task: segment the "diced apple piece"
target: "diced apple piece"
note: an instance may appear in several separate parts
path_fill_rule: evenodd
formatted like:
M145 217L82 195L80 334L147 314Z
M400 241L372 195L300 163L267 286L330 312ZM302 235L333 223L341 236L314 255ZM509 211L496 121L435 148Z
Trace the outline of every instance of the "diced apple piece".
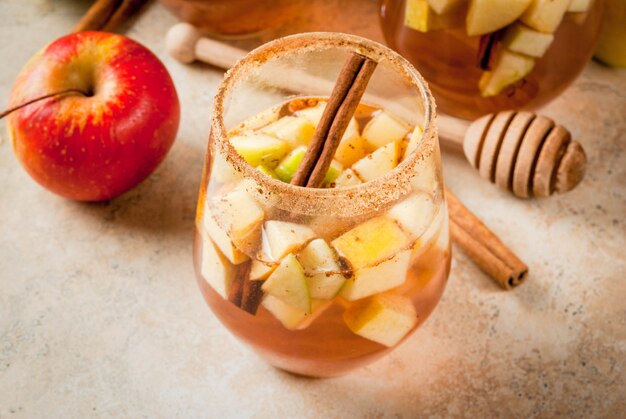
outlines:
M219 294L224 298L227 298L227 291L231 281L233 272L230 265L226 259L216 248L214 244L206 233L202 233L202 247L201 274L208 284Z
M484 73L479 83L480 92L483 97L489 97L498 95L503 89L521 80L531 72L535 63L534 58L502 49L499 54L495 65L492 71Z
M420 141L422 140L423 130L418 124L414 129L408 142L406 146L402 160L406 160L418 147Z
M431 197L425 194L419 193L415 193L401 202L393 206L386 214L391 219L396 221L407 234L414 239L422 235L427 229L432 222L435 214L435 207Z
M302 145L308 145L312 139L315 129L315 125L308 119L304 117L289 116L285 116L261 129L261 132L265 133L280 139L289 144L291 149Z
M257 169L258 170L267 176L277 179L278 179L278 177L274 171L263 165L260 165L256 167Z
M269 276L278 266L278 264L265 262L260 260L254 259L251 264L250 276L250 280L266 280Z
M354 186L363 183L357 175L352 169L346 169L338 176L334 183L336 187L341 187Z
M241 249L244 251L256 247L260 238L261 228L264 218L264 213L255 200L242 188L236 188L230 192L213 198L210 200L210 211L220 227L224 230L236 248Z
M268 294L263 299L262 305L271 313L289 330L301 330L307 327L332 304L332 301L314 300L311 301L311 313L309 314L305 311L292 306L273 296Z
M348 260L353 268L356 269L367 266L372 266L383 260L387 259L406 247L409 241L407 236L396 222L384 216L380 216L368 220L360 224L333 240L331 244L338 252Z
M398 142L392 142L380 148L353 164L352 169L363 181L369 181L381 176L395 168L398 164L400 151Z
M229 164L226 161L219 152L211 152L212 156L211 179L223 184L236 183L240 181L244 177L239 173Z
M347 279L340 292L340 296L350 301L361 299L378 293L386 291L401 285L405 282L407 272L411 257L412 249L401 251L389 259L372 266L357 269L353 271L353 278Z
M307 148L303 146L300 146L291 151L280 163L276 168L275 172L280 180L284 182L289 183L295 174L306 152Z
M283 159L275 170L275 172L279 179L286 183L289 183L295 174L306 153L306 147L301 146L291 151L284 159ZM333 160L328 170L323 183L326 186L333 182L343 170L343 166L337 161Z
M204 217L204 228L215 244L231 263L235 264L239 264L248 260L248 256L237 248L232 242L228 235L216 222L210 211L206 211Z
M337 149L334 158L346 167L350 166L367 154L367 143L357 132L356 135L346 136L345 134Z
M395 345L403 338L416 326L418 319L416 311L410 299L398 295L384 294L374 296L370 298L353 304L344 312L343 319L353 333L386 346L391 347Z
M309 292L304 271L302 267L294 255L290 254L283 259L280 264L262 285L262 290L289 305L301 310L307 314L311 314L311 304Z
M505 47L509 50L534 57L542 57L545 53L553 41L554 35L536 31L520 23L516 23L507 28L506 33L502 42Z
M288 222L271 220L266 222L263 227L263 252L268 256L271 261L278 261L291 252L301 247L317 236L310 228L304 225Z
M398 142L402 140L410 130L410 127L403 121L402 121L385 111L380 111L365 125L362 136L365 141L370 145L373 150L380 148L392 142Z
M465 4L468 0L427 0L431 8L438 14L445 14L457 10Z
M437 14L434 9L430 7L428 0L407 0L406 4L405 13L404 25L416 31L425 32L463 26L465 14L462 9L452 13Z
M353 278L346 281L340 293L345 298L351 300L362 298L389 289L404 283L410 252L405 250L411 241L396 222L384 216L380 216L367 221L346 232L334 240L331 244L348 262L353 270Z
M264 134L258 133L234 136L229 139L231 143L239 155L241 155L248 164L255 167L262 164L271 168L275 167L283 156L287 153L288 149L287 143L274 137Z
M323 239L315 239L308 244L297 256L307 276L309 290L311 298L327 300L334 298L339 291L346 279L344 275L340 273L340 267L337 261L337 257L333 251Z
M581 13L589 11L593 2L593 0L571 0L568 7L567 12L576 13Z
M532 0L530 5L521 17L520 20L527 25L541 32L548 33L554 33L560 24L562 19L570 4L570 0Z
M474 36L486 34L494 32L508 25L518 19L525 11L529 6L533 0L470 0L470 4L466 20L466 31L469 36Z

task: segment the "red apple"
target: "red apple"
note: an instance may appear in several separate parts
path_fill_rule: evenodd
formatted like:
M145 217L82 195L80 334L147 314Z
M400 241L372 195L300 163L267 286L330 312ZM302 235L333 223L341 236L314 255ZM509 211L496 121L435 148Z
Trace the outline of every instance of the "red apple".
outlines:
M173 82L166 69L156 56L139 43L120 35L100 32L81 32L60 38L39 51L24 67L15 82L9 100L10 107L47 94L68 89L78 89L86 93L67 93L33 103L8 115L8 129L16 155L29 174L44 187L64 197L84 201L100 201L110 199L132 188L148 176L163 159L174 142L180 120L180 106Z

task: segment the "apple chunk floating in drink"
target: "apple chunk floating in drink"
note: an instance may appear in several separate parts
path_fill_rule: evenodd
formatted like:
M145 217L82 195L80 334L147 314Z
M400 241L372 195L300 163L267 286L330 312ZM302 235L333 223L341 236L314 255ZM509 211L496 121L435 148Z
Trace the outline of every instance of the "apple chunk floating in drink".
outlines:
M329 166L319 171L317 186L302 187L295 184L319 138L335 97L290 95L268 107L261 107L233 118L217 139L214 127L198 205L195 254L198 278L204 296L219 320L274 365L304 375L333 376L370 362L401 342L427 318L440 299L446 283L450 259L446 209L442 191L439 155L430 108L422 104L431 98L417 89L407 115L365 100L353 102L357 110L341 120L345 129L336 134L337 150L325 158ZM394 77L385 74L387 63L379 64L381 74L389 81ZM398 99L407 94L407 87L401 87Z

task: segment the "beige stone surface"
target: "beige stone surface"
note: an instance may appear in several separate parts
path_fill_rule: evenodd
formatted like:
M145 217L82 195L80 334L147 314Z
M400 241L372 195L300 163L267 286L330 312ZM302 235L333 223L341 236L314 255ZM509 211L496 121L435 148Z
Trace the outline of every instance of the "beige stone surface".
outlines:
M106 204L80 204L56 197L35 184L17 163L1 124L0 155L0 418L171 417L300 417L305 418L340 417L390 418L435 417L622 417L626 411L626 225L626 71L611 70L591 62L581 78L544 111L567 126L583 144L589 157L588 175L578 189L564 196L536 201L521 201L485 182L457 155L445 154L446 179L449 187L531 266L527 283L507 293L489 281L459 250L455 252L449 284L441 304L424 327L384 360L341 378L317 380L295 377L268 366L227 332L207 309L195 282L191 258L194 211L215 88L223 74L205 65L182 66L164 54L163 35L175 19L155 4L126 32L158 53L173 75L183 104L182 125L175 145L163 165L138 188ZM1 0L0 97L5 104L11 83L24 62L43 45L70 30L88 4L84 0ZM377 23L360 19L352 26L358 33ZM375 2L359 0L368 13L374 10Z

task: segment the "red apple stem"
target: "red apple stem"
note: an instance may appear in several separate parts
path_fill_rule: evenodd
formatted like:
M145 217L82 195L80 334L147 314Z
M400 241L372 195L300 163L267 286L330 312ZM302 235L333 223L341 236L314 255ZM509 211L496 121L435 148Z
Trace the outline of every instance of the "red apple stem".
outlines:
M69 93L79 93L85 96L90 96L87 92L77 89L72 88L70 89L66 89L59 91L51 93L38 97L16 106L5 110L0 113L0 119L2 119L13 112L29 105L36 102L52 97Z

